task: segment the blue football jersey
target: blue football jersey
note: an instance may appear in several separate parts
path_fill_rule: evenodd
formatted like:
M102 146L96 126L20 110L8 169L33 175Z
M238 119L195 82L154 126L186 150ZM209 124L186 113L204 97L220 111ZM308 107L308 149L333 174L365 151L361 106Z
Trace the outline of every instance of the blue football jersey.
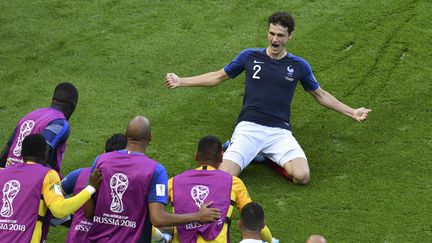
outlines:
M257 49L247 49L243 51L230 63L223 68L230 78L234 78L245 70L245 91L243 103L243 107L239 116L238 121L250 121L261 125L273 127L279 127L290 130L290 112L291 104L295 89L299 80L305 91L313 91L319 88L319 84L315 79L309 64L301 58L288 53L284 58L278 60L269 58L264 47Z

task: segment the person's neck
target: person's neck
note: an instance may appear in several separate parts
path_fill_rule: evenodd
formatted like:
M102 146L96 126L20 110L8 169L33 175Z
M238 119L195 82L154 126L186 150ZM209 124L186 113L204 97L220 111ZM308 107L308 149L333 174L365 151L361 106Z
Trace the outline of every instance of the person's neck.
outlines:
M146 145L136 144L129 144L126 146L126 150L130 151L131 152L136 152L143 153L145 152L147 147Z
M250 239L261 240L260 235L260 233L259 232L243 231L242 230L242 235L243 239Z
M62 105L57 102L52 102L50 107L55 109L63 113L66 119L69 120L69 119L71 115L72 114L69 114L66 110L65 106Z
M266 50L267 57L268 56L272 59L279 60L285 57L288 53L285 49L278 53L279 54L273 55L271 51L271 47L267 47Z
M25 158L24 161L26 163L36 164L40 164L44 166L46 166L46 163L44 161L40 161L42 160L35 158L31 157L29 158Z
M199 165L202 166L210 166L216 169L218 169L220 163L218 164L212 161L199 161Z

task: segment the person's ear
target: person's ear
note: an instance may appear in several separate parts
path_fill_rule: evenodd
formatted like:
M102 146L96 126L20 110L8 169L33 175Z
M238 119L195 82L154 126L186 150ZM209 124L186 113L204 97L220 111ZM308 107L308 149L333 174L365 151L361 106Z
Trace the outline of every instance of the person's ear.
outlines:
M199 161L198 151L196 151L195 154L195 161Z

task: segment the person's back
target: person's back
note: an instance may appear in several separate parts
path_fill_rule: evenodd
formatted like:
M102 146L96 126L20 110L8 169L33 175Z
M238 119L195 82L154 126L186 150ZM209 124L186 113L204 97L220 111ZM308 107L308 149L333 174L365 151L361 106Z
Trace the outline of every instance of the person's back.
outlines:
M206 165L200 170L190 170L182 173L174 177L172 181L173 191L173 198L174 212L179 214L195 212L198 209L206 202L213 201L212 206L221 209L221 218L217 221L213 223L204 225L195 222L188 224L177 226L178 241L182 242L197 242L199 237L207 241L211 241L216 239L221 240L216 242L229 242L229 234L225 233L225 237L218 237L223 229L226 222L230 224L230 218L226 216L231 205L231 194L233 177L229 173L213 169L208 171Z
M32 134L23 139L22 146L22 154L25 163L16 163L4 169L0 170L0 185L2 188L2 196L3 202L0 215L0 219L7 227L0 227L0 240L7 242L43 242L47 236L51 213L55 217L64 217L69 214L74 212L86 202L96 190L100 183L101 179L99 170L97 170L90 176L89 183L86 187L71 198L65 199L63 196L59 185L60 179L57 173L53 170L46 167L45 165L48 152L48 146L43 136L39 134Z
M78 211L74 213L70 227L69 231L66 237L66 242L71 242L89 243L88 234L93 224L92 220L85 217L84 205ZM67 195L77 194L80 191L87 185L87 181L89 177L91 170L90 166L87 168L82 168L75 170L69 174L62 180L61 185L64 193ZM105 152L110 152L125 149L127 141L125 136L121 134L115 134L107 139L105 145Z
M25 137L31 134L41 134L48 124L55 120L60 119L65 119L64 114L58 110L53 108L39 108L29 113L20 120L17 125L15 131L15 135L12 141L9 151L7 159L9 164L16 163L24 163L23 159L21 155L22 143Z
M69 135L70 131L69 125L67 121L74 111L78 100L78 93L75 87L69 83L62 83L56 86L50 107L36 109L26 115L19 121L2 153L0 157L0 166L4 167L16 163L23 163L23 159L21 155L22 143L25 137L31 134L42 134L45 138L50 147L50 151L47 162L48 166L60 172L61 164L66 147L66 141Z
M220 209L221 213L221 218L215 222L208 224L202 224L195 222L188 224L178 225L174 231L173 243L180 242L194 242L201 243L208 242L215 243L230 242L230 238L229 230L231 222L231 217L234 207L240 212L244 205L252 201L243 182L239 178L218 169L222 161L223 150L221 141L216 136L204 136L198 143L195 160L199 162L200 167L193 170L189 170L178 175L169 180L168 184L169 190L168 194L169 199L173 204L173 211L176 213L187 213L192 212L205 203L212 202L213 207ZM262 231L262 238L273 242L271 232L266 226Z
M136 242L140 239L144 226L145 220L148 216L147 207L148 202L147 198L152 177L158 163L139 153L131 153L124 150L107 153L100 156L96 165L101 171L106 180L103 181L98 192L95 211L93 219L93 226L90 232L89 240L100 242L114 241ZM148 232L147 236L151 236L151 232Z
M2 227L0 227L0 238L5 242L30 242L38 220L43 224L44 218L38 214L43 182L46 175L50 169L42 165L38 164L17 163L0 171L0 184L2 191L2 198L3 202L0 215L0 221L3 222Z

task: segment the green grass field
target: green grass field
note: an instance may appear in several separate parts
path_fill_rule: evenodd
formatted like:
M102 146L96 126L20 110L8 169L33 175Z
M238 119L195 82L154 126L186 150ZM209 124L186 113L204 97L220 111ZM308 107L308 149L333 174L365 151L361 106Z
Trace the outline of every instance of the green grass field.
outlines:
M166 89L163 84L165 73L175 72L183 77L220 69L245 48L266 46L267 16L277 10L289 10L296 18L295 36L288 45L288 51L309 61L321 86L346 103L355 107L365 106L372 109L368 121L362 124L321 107L299 86L294 99L292 114L293 132L308 156L312 173L312 183L303 187L296 186L261 164L249 166L241 175L249 190L251 197L265 207L267 223L275 236L283 242L303 242L311 234L322 234L331 242L428 242L432 240L432 128L432 84L431 80L432 2L428 0L332 1L238 1L10 1L2 0L0 6L0 146L5 143L18 120L32 109L49 104L53 89L58 82L69 81L79 87L80 99L76 112L70 121L72 130L62 172L66 174L76 168L89 166L97 154L102 152L105 139L114 133L124 133L127 122L137 114L146 115L152 122L154 138L147 154L164 164L171 176L194 167L193 155L198 138L212 133L225 140L231 136L243 97L243 75L212 88ZM51 228L48 242L63 242L66 228ZM233 243L241 238L234 224L231 228Z

